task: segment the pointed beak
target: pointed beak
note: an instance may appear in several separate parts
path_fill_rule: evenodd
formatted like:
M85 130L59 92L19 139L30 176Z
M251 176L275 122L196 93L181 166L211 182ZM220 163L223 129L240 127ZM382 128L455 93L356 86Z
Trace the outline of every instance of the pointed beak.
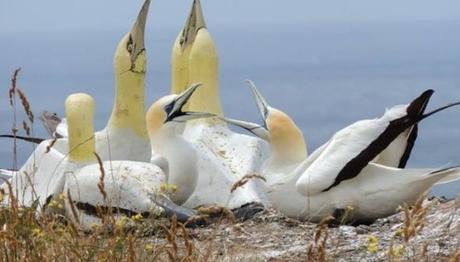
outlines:
M198 31L202 28L206 28L206 26L202 12L200 0L194 0L189 15L182 31L182 34L180 42L182 48L184 48L191 44L194 40Z
M268 104L255 85L252 80L247 80L247 83L249 83L249 86L256 101L257 106L264 122L265 127L266 125L266 120L268 116L269 110L269 106Z
M266 141L270 141L270 136L269 132L265 126L262 126L255 123L239 120L228 118L223 117L219 117L219 119L233 125L244 129L250 132L256 136Z
M167 119L166 117L165 123L171 121L182 122L193 119L199 118L214 117L214 114L204 112L200 112L182 111L183 106L186 104L193 94L202 84L200 83L194 83L184 91L178 95L172 102L165 107L165 110L167 114Z
M256 101L257 106L263 120L263 126L255 123L239 120L221 117L219 117L221 120L233 125L244 129L250 132L258 137L267 141L270 141L270 133L267 127L266 121L268 117L270 107L261 94L258 90L254 83L250 80L246 80Z
M177 205L173 202L166 196L163 194L158 194L151 196L151 200L156 204L164 209L166 217L172 218L170 217L176 216L177 220L183 223L188 221L191 218L198 215L197 211L193 209L180 206Z
M132 44L131 58L131 62L134 64L135 61L140 53L142 53L145 49L144 34L145 36L145 27L148 14L149 7L151 0L145 0L145 1L131 30L130 33Z

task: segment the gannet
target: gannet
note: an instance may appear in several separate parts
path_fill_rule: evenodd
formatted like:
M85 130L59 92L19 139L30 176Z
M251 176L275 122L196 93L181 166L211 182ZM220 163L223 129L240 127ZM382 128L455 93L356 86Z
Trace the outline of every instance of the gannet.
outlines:
M172 208L168 200L178 205L184 203L195 189L198 173L195 151L187 141L176 130L188 120L195 118L212 116L212 114L182 111L182 108L200 84L194 84L179 95L169 95L158 100L151 106L146 115L147 128L153 153L151 163L136 161L106 161L99 163L95 163L94 144L79 151L78 157L70 157L74 163L91 160L94 164L85 165L66 177L64 192L67 196L66 210L69 217L73 217L72 204L77 211L78 220L84 229L99 221L97 206L103 210L112 209L116 215L125 215L129 216L139 214L145 216L162 212L162 208ZM169 192L162 192L163 185L170 185L175 188ZM104 171L104 176L101 181L101 165ZM104 183L103 190L99 187ZM71 128L68 134L72 136ZM70 118L68 124L71 125Z
M151 156L151 151L147 135L145 121L144 94L144 85L146 69L146 52L144 42L145 27L150 1L151 0L145 0L137 18L130 32L125 35L119 43L114 56L115 90L115 98L112 113L106 127L95 134L96 145L96 149L98 153L103 160L122 160L149 161Z
M115 101L112 114L106 128L96 133L96 148L103 160L113 160L120 159L146 161L150 160L151 152L145 126L144 107L144 81L146 60L144 42L144 31L150 0L146 0L130 32L123 37L119 44L115 53L114 62L116 89ZM44 176L50 176L61 171L65 164L56 159L61 159L69 152L67 139L57 139L56 141L15 136L15 137L39 144L19 172L2 172L13 176L17 173L18 177L12 181L15 188L23 192L29 183L33 184L46 178L37 178ZM18 196L21 203L29 206L36 198L27 191ZM27 181L25 174L35 174L33 181ZM46 153L50 144L52 144L51 149ZM65 131L59 134L65 136ZM40 199L41 204L46 200Z
M185 128L184 137L191 142L197 152L200 176L196 190L184 206L193 207L204 205L216 204L232 209L253 202L267 204L261 185L263 182L257 179L252 180L242 187L231 193L232 185L244 176L258 172L263 161L268 153L268 145L260 139L232 132L225 123L216 118L208 118L188 122ZM191 98L187 108L193 111L207 112L222 116L223 112L219 96L219 69L217 52L213 41L206 27L199 0L194 0L186 24L175 41L172 51L172 93L181 92L182 88L190 83L197 82L203 83L203 87Z
M69 128L69 148L76 148L69 152L69 164L74 166L73 171L66 174L61 192L66 195L65 207L67 216L78 221L83 228L87 228L98 221L96 207L103 208L114 208L114 213L119 212L123 214L126 209L133 214L146 212L159 213L160 211L151 207L157 207L151 203L149 194L159 192L160 183L167 183L167 174L158 166L146 162L124 161L105 161L97 164L93 125L95 102L88 94L76 94L66 99L66 109ZM82 143L86 137L91 138L86 142ZM81 129L76 129L74 125L78 125ZM104 177L102 174L101 167L104 171ZM102 192L105 192L105 200ZM78 216L77 220L74 216Z
M409 128L426 118L436 113L456 105L460 103L454 103L444 106L425 114L420 113L426 106L427 101L434 91L428 89L416 99L407 105L403 105L395 106L387 110L382 117L374 119L364 120L358 121L339 131L329 140L316 161L309 166L305 173L299 180L297 186L301 189L308 181L309 187L309 194L313 194L327 191L338 185L344 180L351 179L358 175L362 169L368 165L368 163L375 159L379 159L379 155L398 137Z
M38 200L39 208L44 206L50 201L49 197L59 195L62 191L65 179L65 174L73 170L76 166L69 162L68 154L69 152L68 147L73 149L69 151L71 156L78 156L81 147L87 143L94 142L93 133L83 138L84 132L88 130L92 132L92 128L86 127L85 122L85 115L91 115L91 109L87 104L78 102L83 94L75 94L68 97L65 104L66 117L73 120L72 125L69 125L69 130L73 130L73 134L83 134L76 136L76 135L64 138L59 138L54 141L50 140L46 140L40 143L19 171L10 172L12 177L9 181L14 196L20 205L27 206L31 206ZM10 195L9 186L6 182L1 187ZM4 200L5 201L11 200L11 195ZM82 144L82 146L77 145Z
M144 42L145 25L147 18L150 0L145 0L143 5L131 30L119 42L114 55L114 59L113 63L115 76L115 97L112 112L106 127L95 134L96 148L102 160L132 160L149 162L151 155L151 151L147 135L145 123L144 92L144 85L146 69L146 52ZM65 119L61 123L56 126L56 137L66 136ZM42 142L38 139L31 142ZM24 140L32 141L29 138ZM23 137L16 137L20 139Z
M289 217L318 221L325 216L350 206L353 207L352 219L364 222L395 213L399 205L405 202L411 204L434 184L446 178L450 181L460 179L460 168L456 167L443 169L402 169L386 166L376 163L368 163L384 150L396 150L391 148L374 149L373 157L369 156L364 166L353 179L343 181L330 190L324 191L315 190L317 186L326 180L326 184L334 183L323 178L334 173L326 174L320 169L337 168L337 165L347 166L355 160L352 156L347 155L349 162L340 165L335 154L340 154L340 146L343 150L354 145L361 145L360 139L372 144L390 143L402 133L421 120L454 104L446 106L427 114L420 114L425 110L426 104L433 91L426 92L407 106L397 106L390 109L381 118L372 120L364 120L357 123L367 123L367 128L360 129L347 127L336 134L348 134L342 136L342 141L333 138L327 143L316 150L308 157L302 132L287 114L268 105L252 83L251 87L264 121L263 125L231 119L224 119L228 122L244 128L256 135L270 142L271 148L271 154L269 159L265 164L262 172L267 180L267 194L272 205ZM379 126L379 124L389 127L372 136L367 136L363 133ZM386 129L393 136L389 138L382 135ZM396 120L403 118L410 118L412 115L416 119L411 121ZM402 156L405 150L397 150Z

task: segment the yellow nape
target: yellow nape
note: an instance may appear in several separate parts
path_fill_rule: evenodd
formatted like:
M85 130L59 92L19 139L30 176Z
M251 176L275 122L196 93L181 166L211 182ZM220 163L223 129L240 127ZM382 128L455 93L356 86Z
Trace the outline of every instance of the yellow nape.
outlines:
M183 48L181 41L183 33L183 29L179 34L173 46L171 61L172 71L172 78L171 94L178 94L185 90L190 84L188 80L189 78L189 71L188 66L189 56L191 45L188 45Z
M121 128L132 129L138 136L147 137L145 122L144 95L144 90L146 66L146 57L145 50L140 53L132 63L129 49L133 47L128 47L129 35L128 33L120 42L115 53L114 60L115 82L115 98L113 110L108 125L113 128Z
M164 105L165 105L164 101L170 97L168 96L161 98L152 104L150 108L148 109L146 113L145 120L147 124L147 127L148 133L150 137L154 136L160 131L167 116L164 110Z
M68 127L69 158L71 162L85 162L94 160L95 143L93 122L95 107L94 99L90 95L82 93L71 94L66 100L65 105L66 116Z
M207 112L222 116L223 114L219 94L219 69L217 52L213 41L207 29L202 27L197 33L197 34L191 48L189 58L189 83L202 83L202 87L196 91L189 101L189 105L188 109L194 111Z
M307 158L307 149L303 135L301 131L290 117L282 111L272 108L269 115L266 120L267 126L270 133L270 142L273 152L278 159L291 162L298 162Z

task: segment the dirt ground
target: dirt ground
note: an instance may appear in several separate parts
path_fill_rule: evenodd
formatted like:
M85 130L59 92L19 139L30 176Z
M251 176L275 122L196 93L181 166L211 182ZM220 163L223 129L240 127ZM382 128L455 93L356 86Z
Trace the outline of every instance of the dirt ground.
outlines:
M325 227L321 228L316 224L289 219L274 210L266 210L257 214L251 219L238 223L230 223L223 221L206 227L190 229L190 234L194 241L195 247L211 261L390 261L460 261L460 198L453 200L435 199L425 200L421 208L404 211L389 217L377 220L371 225Z

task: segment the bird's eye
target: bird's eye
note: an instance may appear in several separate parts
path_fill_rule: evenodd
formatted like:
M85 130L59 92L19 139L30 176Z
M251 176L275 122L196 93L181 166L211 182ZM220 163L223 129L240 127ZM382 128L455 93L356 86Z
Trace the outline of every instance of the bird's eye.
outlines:
M129 39L127 45L127 49L129 53L130 51L130 54L133 50L133 41L131 36L129 36Z
M174 102L167 104L164 108L165 112L168 114L172 111L175 104L175 102Z

